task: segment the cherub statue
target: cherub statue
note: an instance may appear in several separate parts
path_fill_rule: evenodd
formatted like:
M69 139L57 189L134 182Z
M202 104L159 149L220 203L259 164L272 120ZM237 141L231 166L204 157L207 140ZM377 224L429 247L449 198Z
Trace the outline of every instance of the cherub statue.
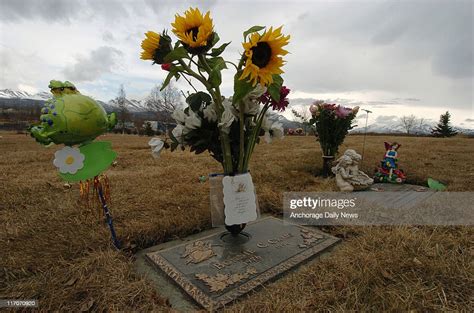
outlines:
M356 190L362 190L366 189L373 184L373 179L371 178L363 172L359 170L358 164L361 159L361 155L359 155L354 149L349 149L345 151L344 155L339 158L336 165L332 168L332 172L336 175L336 182L341 191L350 192Z

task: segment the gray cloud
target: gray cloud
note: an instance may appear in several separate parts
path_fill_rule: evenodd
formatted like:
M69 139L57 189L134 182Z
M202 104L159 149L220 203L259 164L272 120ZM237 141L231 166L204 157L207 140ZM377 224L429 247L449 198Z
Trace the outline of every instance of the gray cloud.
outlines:
M101 76L102 74L111 72L116 65L120 56L122 56L122 52L112 47L103 46L92 51L88 57L83 56L77 57L76 63L64 69L63 73L67 79L78 82L87 81L91 81Z
M288 72L288 79L301 90L307 92L334 92L367 90L400 91L414 87L429 88L429 82L436 77L454 79L473 77L473 1L407 1L361 2L339 2L308 4L306 12L290 23L292 38L301 40L298 55L294 53L288 57L292 67L292 73ZM312 71L311 79L298 73ZM464 98L469 98L467 87L463 87ZM451 88L445 85L444 89Z
M49 0L39 0L35 1L23 0L2 0L0 3L0 17L2 21L10 22L12 21L26 19L42 19L47 21L56 22L54 21L68 22L79 14L81 4L73 1Z
M175 11L177 6L180 6L182 10L191 7L198 7L200 10L205 12L211 9L217 2L217 0L202 1L198 0L177 1L171 0L144 0L145 4L150 8L157 14L161 14L165 12L171 12Z
M466 121L465 122L473 123L474 121L474 119L468 118L464 120Z
M115 39L113 34L108 30L106 30L102 35L102 39L107 42L113 42L114 40Z
M130 16L126 7L127 1L111 0L104 1L82 0L0 0L0 16L2 21L11 22L22 20L42 20L46 22L64 22L68 23L81 18L89 21L92 19L99 17L109 22ZM133 5L137 2L128 2Z
M400 118L394 115L379 115L381 116L377 116L377 117L375 120L376 123L380 124L398 122Z

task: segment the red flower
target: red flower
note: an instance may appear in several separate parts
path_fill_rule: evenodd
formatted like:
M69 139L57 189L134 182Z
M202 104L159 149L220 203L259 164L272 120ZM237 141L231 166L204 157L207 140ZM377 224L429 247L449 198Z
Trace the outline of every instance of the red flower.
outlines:
M322 104L322 109L331 110L335 110L336 108L336 104L329 104L326 103Z
M289 104L289 102L287 98L286 98L290 91L286 86L282 86L280 90L280 99L279 101L275 101L270 95L267 90L260 98L259 101L265 105L268 104L271 104L273 110L277 110L283 112Z
M162 70L169 71L170 71L170 69L172 65L171 63L163 63L161 66Z

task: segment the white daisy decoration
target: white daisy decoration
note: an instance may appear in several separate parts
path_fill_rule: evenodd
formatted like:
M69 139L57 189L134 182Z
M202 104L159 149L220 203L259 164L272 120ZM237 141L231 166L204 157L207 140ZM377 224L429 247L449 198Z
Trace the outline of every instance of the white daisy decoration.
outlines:
M78 170L83 168L85 156L80 151L78 148L66 146L64 148L55 152L55 158L53 164L58 168L60 173L67 174L75 174Z
M148 145L149 144L152 150L152 153L153 157L158 158L159 158L161 150L162 150L164 146L164 142L161 139L157 138L153 138L149 141Z

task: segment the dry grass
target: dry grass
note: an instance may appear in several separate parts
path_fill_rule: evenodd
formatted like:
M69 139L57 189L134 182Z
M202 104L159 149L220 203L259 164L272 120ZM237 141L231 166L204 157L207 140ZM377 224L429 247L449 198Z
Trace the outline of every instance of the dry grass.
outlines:
M91 212L82 208L78 201L78 185L66 191L52 164L55 148L43 148L24 135L0 133L0 220L3 226L0 230L0 298L39 298L41 310L76 311L82 309L121 311L165 310L168 304L145 279L134 274L132 270L133 256L112 250L108 230L97 211ZM419 311L448 310L469 311L473 304L473 227L360 227L327 229L346 240L329 258L308 266L273 283L230 308L236 311L261 311L366 310L377 311L414 309ZM153 160L147 145L148 138L132 136L106 135L101 140L111 140L119 154L118 165L108 171L112 186L112 211L117 232L122 239L140 249L177 237L182 237L210 227L207 183L199 183L198 176L220 171L220 167L206 154L197 156L186 152L164 152L160 161ZM271 145L259 145L253 158L252 171L262 210L277 215L281 213L283 191L320 191L335 190L335 182L313 176L321 169L321 155L319 147L312 137L288 137ZM409 183L425 183L428 176L447 182L451 191L472 191L474 140L465 138L442 139L368 136L363 170L371 174L384 152L383 140L395 140L402 143L400 165L408 173ZM350 136L341 150L349 147L362 151L362 136Z

